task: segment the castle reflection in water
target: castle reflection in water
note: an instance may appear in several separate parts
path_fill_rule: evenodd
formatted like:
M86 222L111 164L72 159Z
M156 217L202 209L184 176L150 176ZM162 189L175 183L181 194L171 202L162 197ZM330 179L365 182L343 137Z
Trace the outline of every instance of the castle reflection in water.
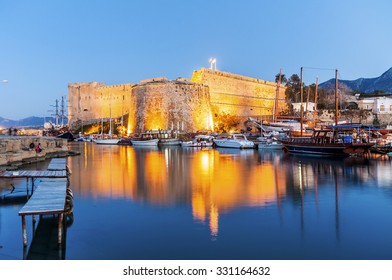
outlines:
M354 182L357 188L368 181L377 182L377 186L389 188L392 184L391 166L390 161L385 160L369 162L361 158L333 159L325 159L306 157L297 157L286 155L282 152L263 152L255 150L186 149L176 148L138 148L119 146L98 146L87 142L70 147L81 150L81 156L70 158L69 163L72 172L71 185L76 195L97 198L125 199L160 206L183 204L191 205L194 222L199 222L208 226L213 237L218 237L220 215L241 207L267 207L274 204L279 208L282 201L290 199L303 205L307 193L317 205L319 189L329 189L334 192L335 210L338 211L339 203L339 188L346 187Z

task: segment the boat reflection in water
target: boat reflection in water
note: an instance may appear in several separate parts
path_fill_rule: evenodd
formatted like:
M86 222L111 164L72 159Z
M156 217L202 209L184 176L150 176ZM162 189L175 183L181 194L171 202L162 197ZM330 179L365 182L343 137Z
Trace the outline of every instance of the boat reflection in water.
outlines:
M391 161L385 160L370 161L351 157L339 160L296 156L277 151L200 149L183 149L179 147L168 147L151 150L124 146L100 146L87 143L73 143L70 148L82 150L82 156L69 158L72 173L71 184L74 191L76 221L67 233L67 244L73 244L67 250L67 257L73 259L299 259L392 259L392 243L388 242L392 232L392 225L388 222L392 217L392 190Z

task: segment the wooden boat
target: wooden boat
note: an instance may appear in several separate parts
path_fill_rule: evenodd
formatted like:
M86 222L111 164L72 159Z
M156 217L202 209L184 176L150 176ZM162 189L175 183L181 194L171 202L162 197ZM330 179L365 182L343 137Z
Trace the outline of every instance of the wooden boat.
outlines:
M280 141L283 145L285 150L290 153L306 154L311 155L341 156L358 155L362 155L369 152L370 148L375 144L364 141L366 139L354 139L347 131L343 131L336 129L325 129L321 130L315 130L311 137L289 137Z
M220 137L213 140L215 144L217 147L230 148L237 148L241 149L250 148L254 148L254 144L252 141L248 140L246 136L243 134L238 134L231 134L225 137Z

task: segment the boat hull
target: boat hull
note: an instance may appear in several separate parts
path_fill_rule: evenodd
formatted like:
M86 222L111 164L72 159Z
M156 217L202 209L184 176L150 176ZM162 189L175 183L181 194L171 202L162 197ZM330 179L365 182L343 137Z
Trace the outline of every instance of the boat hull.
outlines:
M117 145L117 143L121 140L119 139L97 139L94 141L96 144L105 145Z
M136 147L139 146L141 147L156 146L158 145L159 139L152 139L144 140L134 139L129 140L131 141L132 145Z
M181 141L178 139L172 139L168 138L170 139L160 139L158 143L161 146L179 146L181 145Z
M212 147L213 145L212 141L211 143L197 143L196 141L196 143L192 141L188 141L190 142L182 142L181 145L183 147L194 147L198 148L207 147Z
M225 148L229 148L246 149L246 148L253 149L254 147L254 143L250 141L237 141L225 139L218 139L214 140L214 142L217 147Z
M355 154L363 154L369 151L372 145L368 143L348 144L339 143L333 144L321 144L319 145L314 143L310 144L302 143L304 144L297 143L293 143L282 141L285 150L290 153L328 156L339 156L344 157L349 156Z
M269 143L265 144L259 143L258 145L258 149L261 150L282 150L283 148L283 144L279 143Z

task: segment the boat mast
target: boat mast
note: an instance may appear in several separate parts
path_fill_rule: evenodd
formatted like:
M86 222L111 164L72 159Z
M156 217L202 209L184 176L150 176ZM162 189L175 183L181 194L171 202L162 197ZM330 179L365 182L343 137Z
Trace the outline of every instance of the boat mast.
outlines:
M338 71L336 68L335 73L335 125L338 125L338 112L339 114L338 109Z
M111 138L112 132L112 114L111 110L112 106L112 95L110 92L110 106L109 110L110 108L109 113L110 120L109 131L109 135Z
M300 70L300 135L302 138L303 134L303 81L302 83L303 77L303 67L301 67Z
M280 68L279 76L278 79L277 83L276 92L274 103L273 114L273 122L275 122L277 118L278 114L278 103L279 91L281 80L282 73L282 69Z
M316 81L315 96L315 100L314 98L315 106L315 110L317 113L317 103L318 99L317 101L318 97L318 77L316 77Z

